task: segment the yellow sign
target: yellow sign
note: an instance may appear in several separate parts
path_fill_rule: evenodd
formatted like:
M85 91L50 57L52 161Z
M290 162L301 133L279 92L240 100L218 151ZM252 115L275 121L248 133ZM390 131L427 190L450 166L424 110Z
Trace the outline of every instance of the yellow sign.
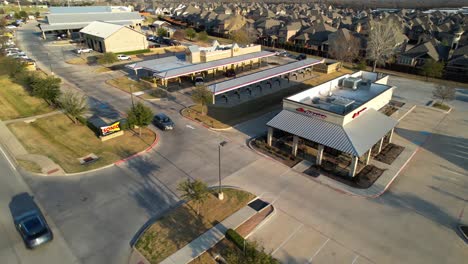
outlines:
M121 130L120 127L120 121L116 122L111 125L103 127L100 127L101 131L101 132L103 136L108 135Z

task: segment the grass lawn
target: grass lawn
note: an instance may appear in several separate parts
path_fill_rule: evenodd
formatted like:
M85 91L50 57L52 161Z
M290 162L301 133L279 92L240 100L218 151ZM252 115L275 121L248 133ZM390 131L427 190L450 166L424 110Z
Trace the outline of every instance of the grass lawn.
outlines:
M110 68L106 67L101 67L97 68L94 72L97 73L103 73L107 72L112 71Z
M432 106L436 108L438 108L442 110L446 111L450 110L450 107L447 105L439 102L435 102Z
M217 129L223 129L228 128L231 126L222 122L207 115L202 115L201 112L201 105L197 104L189 107L182 110L182 116L187 117L203 123L208 126Z
M308 80L304 81L305 84L313 86L316 86L323 83L341 76L347 74L349 74L355 72L351 70L343 67L338 71L329 74L317 72L313 72L313 75L317 75L317 76Z
M36 115L43 114L53 111L54 109L50 108L44 100L31 96L29 94L24 88L23 86L16 83L11 80L8 76L4 75L0 75L0 119L5 120L13 119L32 116Z
M41 173L41 167L35 163L30 161L24 160L22 160L18 159L17 161L20 167L21 167L26 170L30 172Z
M46 117L29 124L23 122L13 123L8 125L10 129L23 144L30 154L41 154L49 157L63 168L67 173L80 172L104 166L141 151L145 149L154 142L156 135L148 129L143 129L141 138L136 134L131 131L125 131L125 135L103 142L86 126L73 124L71 120L63 114ZM86 166L80 165L78 159L91 153L95 154L100 158L95 162Z
M106 83L119 89L129 93L132 91L134 92L143 91L150 89L149 87L144 84L143 83L132 80L126 77L118 77L118 78L107 80Z
M256 196L245 191L230 189L223 190L225 197L221 202L215 195L211 195L204 204L200 211L200 217L196 213L192 208L194 204L190 201L173 210L155 222L152 226L147 229L137 242L136 247L151 263L158 263L177 251L196 238L246 205Z

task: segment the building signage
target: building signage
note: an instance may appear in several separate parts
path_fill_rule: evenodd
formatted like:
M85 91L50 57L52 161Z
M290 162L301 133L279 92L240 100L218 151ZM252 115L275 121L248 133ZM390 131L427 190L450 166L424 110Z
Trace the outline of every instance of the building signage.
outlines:
M101 134L104 136L117 132L121 130L120 127L120 121L118 121L108 126L100 127L101 131Z
M296 108L296 111L300 112L307 115L320 118L323 119L325 119L327 116L321 113L315 112L308 110L307 110L303 108Z
M357 117L368 108L366 107L363 108L356 112L352 115L352 118L356 118Z

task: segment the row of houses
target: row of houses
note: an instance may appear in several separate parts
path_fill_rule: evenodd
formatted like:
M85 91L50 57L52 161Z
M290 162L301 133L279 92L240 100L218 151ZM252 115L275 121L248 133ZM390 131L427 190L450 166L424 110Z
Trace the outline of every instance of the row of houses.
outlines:
M435 10L428 11L404 9L364 9L340 8L315 3L305 4L229 3L199 3L183 4L165 3L150 8L157 15L164 15L185 23L196 28L215 34L226 34L241 29L248 30L251 35L256 37L259 44L280 47L288 46L304 48L316 52L315 54L329 57L333 54L330 43L343 41L359 43L360 55L365 56L367 38L369 33L371 21L382 21L395 23L401 30L403 34L398 37L400 44L397 56L393 63L406 67L420 68L428 59L444 62L446 66L446 71L468 76L467 54L466 49L468 42L468 18L463 10L456 12L450 12Z

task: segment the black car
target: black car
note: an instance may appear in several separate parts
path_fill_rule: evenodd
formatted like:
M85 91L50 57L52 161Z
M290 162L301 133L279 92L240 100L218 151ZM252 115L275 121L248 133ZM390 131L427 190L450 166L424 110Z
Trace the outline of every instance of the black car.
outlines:
M296 59L299 60L303 60L307 59L307 56L305 54L301 54L297 56Z
M160 114L155 115L153 119L153 124L162 130L172 130L174 127L174 122L166 115L162 113L158 113Z
M234 77L234 78L236 77L236 73L235 70L231 69L230 69L226 71L225 76L228 77Z
M22 238L27 248L32 249L53 240L53 234L46 221L42 213L29 194L25 193L22 193L15 196L12 200L9 205L11 213L12 214L15 226Z

